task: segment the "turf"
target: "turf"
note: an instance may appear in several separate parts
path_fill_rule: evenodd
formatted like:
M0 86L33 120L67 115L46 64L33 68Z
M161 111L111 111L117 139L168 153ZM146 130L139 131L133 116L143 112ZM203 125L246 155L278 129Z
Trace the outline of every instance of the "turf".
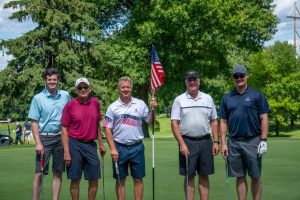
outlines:
M268 143L269 145L269 151L263 160L263 200L283 199L290 200L300 200L300 195L299 187L300 185L300 161L299 156L300 152L299 139L277 138L270 138ZM35 149L33 145L20 145L10 147L0 148L0 194L2 200L21 199L31 199L31 192L34 169L33 161ZM156 199L161 200L171 200L184 199L182 183L183 178L178 175L178 148L175 139L156 139L155 144L155 179ZM215 174L210 177L211 190L210 199L217 200L226 199L226 192L224 162L220 155L215 157ZM146 170L147 176L145 179L144 200L152 199L152 175L151 152L151 139L144 139L146 150ZM111 200L115 199L114 186L114 182L111 176L112 172L109 151L105 158L105 185L106 199ZM69 182L64 176L60 199L70 199L69 190ZM51 175L45 177L45 199L51 199ZM237 199L235 189L235 182L233 178L229 178L230 199ZM128 177L126 195L127 199L133 199L132 179ZM87 199L87 186L86 181L82 180L81 187L81 195L80 199ZM97 199L102 199L102 180L100 180L99 189ZM200 198L197 191L195 200Z

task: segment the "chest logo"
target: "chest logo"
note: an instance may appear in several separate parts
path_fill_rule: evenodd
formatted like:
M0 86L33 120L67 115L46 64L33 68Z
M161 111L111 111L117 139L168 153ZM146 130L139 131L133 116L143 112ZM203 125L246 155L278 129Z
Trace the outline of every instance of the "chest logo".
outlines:
M246 97L246 99L244 101L250 102L251 101L250 97Z

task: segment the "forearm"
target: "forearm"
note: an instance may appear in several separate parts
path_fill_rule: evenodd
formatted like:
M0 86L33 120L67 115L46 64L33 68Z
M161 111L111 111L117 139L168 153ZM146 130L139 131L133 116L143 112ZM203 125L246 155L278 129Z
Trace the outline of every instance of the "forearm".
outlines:
M64 147L64 152L68 152L70 151L69 148L69 144L68 131L67 127L64 127L63 125L62 130L61 137L62 141L63 149Z
M212 132L214 142L215 141L219 141L219 133L218 122L216 118L215 120L211 120L210 124Z
M264 114L260 116L261 122L261 138L263 138L267 139L268 135L269 127L268 119L268 115L266 114Z
M31 126L34 139L36 144L41 144L39 132L38 122L36 121L32 121L32 122Z
M226 138L228 125L227 124L227 120L223 119L221 119L220 122L220 134L222 146L224 144L226 144Z
M103 139L101 129L101 127L98 127L97 136L98 143L99 145L103 144Z
M105 128L105 133L106 139L111 150L115 150L116 149L114 141L112 134L112 132L110 128Z
M178 120L172 120L171 122L171 126L173 134L177 141L179 145L185 144L185 143L180 132L180 129Z

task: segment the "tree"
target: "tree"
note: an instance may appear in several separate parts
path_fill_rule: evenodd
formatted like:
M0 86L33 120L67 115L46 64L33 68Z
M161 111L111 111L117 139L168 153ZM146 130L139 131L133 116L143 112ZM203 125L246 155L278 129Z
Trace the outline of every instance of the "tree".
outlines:
M299 99L300 85L299 77L300 75L300 61L297 57L296 51L292 45L288 44L288 42L280 42L276 41L274 45L266 48L262 51L252 56L251 68L250 74L251 82L254 86L263 91L267 98L271 109L271 117L274 121L276 130L276 135L279 136L280 126L285 126L288 124L288 120L294 120L297 116L300 110L300 97Z
M0 42L8 49L8 53L14 56L3 76L4 80L14 85L14 89L11 93L6 92L9 86L5 84L0 88L3 95L10 95L6 98L18 98L28 104L30 98L29 94L35 93L44 85L38 76L32 77L32 73L39 76L47 65L56 65L62 72L62 87L68 90L72 88L75 78L82 75L92 79L95 86L96 96L101 97L105 107L118 96L115 89L118 78L125 75L132 76L134 83L134 95L148 103L150 75L150 56L148 50L150 44L155 44L166 74L166 84L158 90L157 97L169 108L175 96L184 91L183 82L183 76L188 69L197 69L201 75L201 90L210 94L218 105L223 94L228 91L229 69L232 63L232 57L237 55L236 51L251 53L261 49L264 41L270 39L275 30L277 20L272 11L271 0L248 1L244 0L204 0L186 0L182 1L164 0L142 0L138 1L128 0L123 1L111 0L59 0L38 0L26 1L9 2L6 7L17 7L22 9L12 15L12 19L24 20L30 18L37 24L37 28L14 40ZM11 105L6 102L7 108ZM32 78L35 82L31 83Z
M18 102L18 105L23 108L16 118L20 119L25 117L29 106L29 103L33 95L43 88L42 72L48 67L57 67L60 71L61 87L70 91L72 90L76 78L83 76L91 78L96 90L96 96L105 95L105 82L99 81L101 55L99 50L95 50L95 46L101 40L101 32L95 19L95 15L98 11L95 4L78 0L53 0L49 1L43 0L36 0L32 1L12 1L4 5L4 8L18 8L19 10L13 13L9 19L16 19L21 22L30 19L36 24L36 28L18 38L0 42L2 47L8 49L7 54L12 55L13 59L8 63L8 67L2 72L2 80L0 85L1 97L2 115L9 114L14 106L14 102ZM100 85L104 89L99 89Z

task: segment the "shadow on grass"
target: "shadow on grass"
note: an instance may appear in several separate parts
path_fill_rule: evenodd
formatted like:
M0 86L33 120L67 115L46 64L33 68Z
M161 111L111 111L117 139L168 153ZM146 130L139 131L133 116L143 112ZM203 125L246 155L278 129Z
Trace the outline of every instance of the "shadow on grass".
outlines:
M282 134L279 134L279 136L276 136L276 134L269 134L268 137L277 138L288 138L293 136L294 135L284 133L280 133Z

